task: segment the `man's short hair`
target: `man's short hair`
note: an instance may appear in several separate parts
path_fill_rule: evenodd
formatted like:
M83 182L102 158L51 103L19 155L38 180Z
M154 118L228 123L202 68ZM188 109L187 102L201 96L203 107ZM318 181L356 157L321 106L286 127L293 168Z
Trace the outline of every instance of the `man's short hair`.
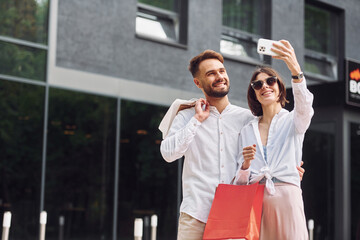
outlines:
M264 66L259 66L254 72L251 78L248 88L247 97L248 101L248 105L253 115L258 116L262 116L263 114L262 107L260 103L257 99L256 97L255 90L252 88L251 83L256 80L257 76L261 73L264 73L270 76L274 76L277 77L278 81L277 81L279 88L279 97L278 102L280 102L281 106L284 107L286 103L290 102L286 99L286 89L282 79L280 75L277 71L270 67Z
M201 62L207 59L216 59L220 61L222 64L224 61L223 56L219 53L215 51L211 50L206 50L194 57L190 60L190 63L188 68L194 78L196 76L199 70L199 66Z

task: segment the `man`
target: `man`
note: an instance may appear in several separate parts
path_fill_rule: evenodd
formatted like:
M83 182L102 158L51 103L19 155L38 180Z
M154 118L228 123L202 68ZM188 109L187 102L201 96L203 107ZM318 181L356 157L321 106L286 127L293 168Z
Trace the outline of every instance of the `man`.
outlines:
M216 188L219 183L230 183L236 172L239 149L238 139L241 128L254 117L249 110L237 106L231 105L227 96L230 86L228 75L223 64L224 60L221 54L211 50L207 50L190 60L189 68L196 86L203 92L205 99L201 98L197 100L195 106L178 112L172 123L167 135L161 144L160 150L163 157L168 163L185 156L182 179L183 185L183 200L181 204L178 232L178 240L201 240Z

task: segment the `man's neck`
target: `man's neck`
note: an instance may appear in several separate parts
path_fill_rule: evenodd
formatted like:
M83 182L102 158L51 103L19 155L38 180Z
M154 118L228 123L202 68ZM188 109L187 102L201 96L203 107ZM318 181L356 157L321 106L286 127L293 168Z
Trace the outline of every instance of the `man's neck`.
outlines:
M221 113L226 108L229 103L228 96L224 96L226 97L218 98L210 97L206 97L206 100L209 102L210 106L215 106L219 113Z

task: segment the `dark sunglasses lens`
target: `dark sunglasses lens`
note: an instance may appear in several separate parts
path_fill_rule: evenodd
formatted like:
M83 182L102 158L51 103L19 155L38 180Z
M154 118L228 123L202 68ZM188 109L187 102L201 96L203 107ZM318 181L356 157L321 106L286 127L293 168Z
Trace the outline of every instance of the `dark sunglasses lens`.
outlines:
M277 79L276 77L270 77L266 79L266 81L267 85L272 86L276 83Z
M260 81L256 81L252 83L253 88L256 90L258 90L262 88L263 84L263 82L259 80Z

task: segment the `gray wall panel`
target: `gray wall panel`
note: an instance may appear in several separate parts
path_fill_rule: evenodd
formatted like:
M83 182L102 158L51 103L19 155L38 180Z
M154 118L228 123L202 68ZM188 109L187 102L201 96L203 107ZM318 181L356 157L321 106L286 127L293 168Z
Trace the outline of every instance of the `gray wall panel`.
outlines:
M222 1L216 0L189 0L188 31L188 42L185 49L135 37L136 0L130 1L122 1L114 0L100 1L96 0L76 1L63 0L59 1L57 47L57 65L63 67L105 75L177 89L193 92L199 92L186 68L191 57L206 49L212 49L219 51L222 20ZM279 0L272 0L272 14L271 35L273 39L286 39L291 42L296 51L300 64L304 69L304 1L292 0L287 1ZM359 0L331 0L323 2L345 9L346 23L346 56L360 61L359 35L360 9ZM231 80L231 89L230 98L236 101L242 101L246 106L246 92L248 81L255 66L227 59L225 63ZM285 64L277 60L273 60L273 67L279 71L286 81L286 86L290 85L290 74Z
M57 65L69 68L153 84L191 91L198 91L192 82L192 78L186 67L191 57L206 49L219 50L219 44L221 28L221 1L214 0L190 1L189 6L189 43L186 49L176 47L135 37L135 25L136 7L133 1L120 1L100 2L95 0L74 2L66 1L59 1L58 34Z

